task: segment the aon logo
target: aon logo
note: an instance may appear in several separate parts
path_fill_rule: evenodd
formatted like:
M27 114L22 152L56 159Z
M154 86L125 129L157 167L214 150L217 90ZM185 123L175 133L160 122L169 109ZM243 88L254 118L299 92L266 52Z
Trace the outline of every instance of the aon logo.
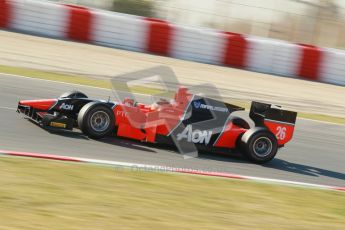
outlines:
M207 131L195 130L193 131L191 125L187 125L187 126L183 131L183 132L177 135L177 140L179 141L183 139L185 139L189 142L198 143L203 143L207 145L210 141L212 135L212 131Z
M74 105L67 104L63 103L60 107L60 109L67 110L73 110L74 106Z

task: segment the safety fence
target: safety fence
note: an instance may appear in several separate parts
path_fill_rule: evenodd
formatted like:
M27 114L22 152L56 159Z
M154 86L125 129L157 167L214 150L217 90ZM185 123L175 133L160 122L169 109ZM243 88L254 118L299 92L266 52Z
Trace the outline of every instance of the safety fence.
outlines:
M58 4L50 2L44 2L33 0L0 0L0 27L32 34L96 44L140 52L145 52L187 60L245 69L259 72L305 79L341 85L345 86L345 52L340 50L323 48L304 44L295 44L283 41L243 35L229 32L224 32L203 28L198 28L172 24L162 20L132 16L123 14L71 5Z

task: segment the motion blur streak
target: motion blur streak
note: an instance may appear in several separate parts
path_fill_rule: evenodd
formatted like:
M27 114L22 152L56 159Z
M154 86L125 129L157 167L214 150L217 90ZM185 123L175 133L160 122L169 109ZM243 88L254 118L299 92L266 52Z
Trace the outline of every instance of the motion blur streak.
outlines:
M4 10L0 26L18 31L57 38L68 39L141 52L147 52L181 59L240 68L271 74L295 77L340 85L345 85L343 64L345 60L345 53L341 50L322 48L310 45L290 43L285 41L268 39L260 37L245 36L240 34L195 27L188 27L174 24L161 20L134 16L76 6L29 0L25 1L16 0L10 1L1 0Z

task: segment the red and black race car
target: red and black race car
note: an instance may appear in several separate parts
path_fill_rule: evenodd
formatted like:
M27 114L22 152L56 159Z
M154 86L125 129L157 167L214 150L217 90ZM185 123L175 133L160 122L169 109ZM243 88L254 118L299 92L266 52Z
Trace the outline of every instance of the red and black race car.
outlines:
M244 108L217 100L189 93L187 88L182 87L176 92L173 100L160 100L150 105L138 103L128 98L121 102L115 102L89 99L85 94L77 91L65 93L57 99L29 100L23 100L19 102L17 112L22 113L43 127L47 128L72 130L78 127L83 133L91 138L98 139L110 135L128 138L146 142L171 144L176 146L183 153L187 153L200 150L216 152L230 152L239 151L250 160L257 163L264 163L274 158L278 149L282 147L292 139L297 113L281 109L280 107L258 102L252 102L249 117L256 124L252 128L245 119L232 115L236 111L244 110Z

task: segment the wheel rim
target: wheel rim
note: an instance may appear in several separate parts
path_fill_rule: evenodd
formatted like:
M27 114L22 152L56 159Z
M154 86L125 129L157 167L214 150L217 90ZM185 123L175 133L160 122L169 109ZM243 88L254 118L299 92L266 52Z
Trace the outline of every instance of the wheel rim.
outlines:
M260 157L265 157L269 155L272 151L273 147L273 143L272 142L269 138L265 137L260 137L254 142L253 149L255 154Z
M102 111L98 111L94 113L93 113L90 120L91 122L91 127L94 131L99 132L104 132L109 126L110 122L110 118L108 114L106 112Z

